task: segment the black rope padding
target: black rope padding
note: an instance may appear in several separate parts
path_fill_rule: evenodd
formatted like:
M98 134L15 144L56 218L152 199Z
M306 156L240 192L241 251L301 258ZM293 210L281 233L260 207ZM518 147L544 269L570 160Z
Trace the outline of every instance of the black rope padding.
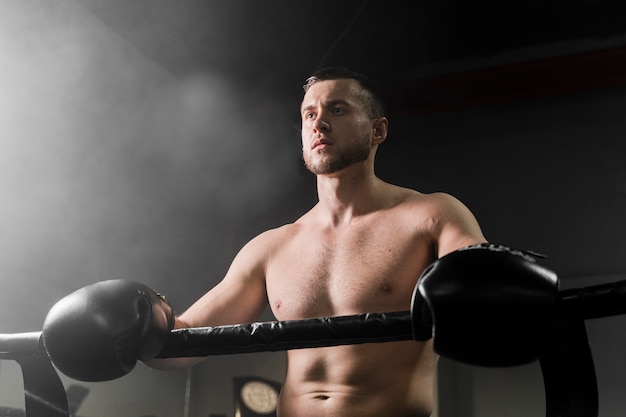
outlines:
M546 408L546 417L597 417L599 409L598 390L594 364L584 321L580 320L573 320L555 323L552 339L539 360L544 381Z
M29 358L23 358L17 360L22 369L25 399L25 417L70 417L69 404L64 386L57 373L47 356L36 356Z
M0 334L0 359L5 359L16 360L23 357L27 358L40 355L45 352L40 345L41 331L29 332L9 334Z
M563 290L559 292L559 298L557 306L557 321L583 320L600 318L624 314L626 314L626 280L614 282L586 287Z
M158 357L162 358L175 357L196 357L213 355L276 351L341 345L413 340L411 315L409 311L385 313L370 313L357 315L282 321L264 322L227 326L180 329L172 331Z
M41 332L28 332L30 333L0 334L0 359L13 359L20 365L22 371L25 401L25 417L70 417L69 406L64 386L46 353L41 342Z

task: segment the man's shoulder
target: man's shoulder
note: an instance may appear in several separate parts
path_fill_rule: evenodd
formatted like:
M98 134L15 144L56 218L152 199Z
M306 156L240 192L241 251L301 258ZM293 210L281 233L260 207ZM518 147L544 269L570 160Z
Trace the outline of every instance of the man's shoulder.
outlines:
M463 203L453 195L443 192L423 193L414 191L412 192L407 192L406 196L398 206L399 212L408 221L417 221L420 225L424 222L437 223L445 222L459 217L461 213L465 213L467 209Z
M443 192L424 193L413 189L398 187L398 192L401 197L401 204L407 206L412 206L420 208L425 208L440 209L447 206L458 204L460 201L450 194Z
M295 234L295 229L293 224L287 224L282 226L267 230L260 233L247 242L241 249L239 253L239 257L244 259L255 260L263 262L267 259L270 254L278 249L286 243Z
M275 244L280 243L292 237L296 234L302 229L302 225L299 220L292 223L285 224L265 231L256 236L252 241L257 241L265 245L270 244Z
M308 228L314 227L316 216L315 212L317 207L314 207L292 222L291 223L287 223L265 231L256 236L253 240L254 241L262 242L264 244L281 244L301 233Z
M437 205L445 205L456 204L460 201L457 198L450 194L445 192L434 192L430 193L421 194L421 198L423 202L432 204Z

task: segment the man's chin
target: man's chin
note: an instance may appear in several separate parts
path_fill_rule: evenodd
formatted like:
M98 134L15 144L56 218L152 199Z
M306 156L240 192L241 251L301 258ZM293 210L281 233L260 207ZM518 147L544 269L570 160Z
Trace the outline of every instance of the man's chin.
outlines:
M315 175L329 175L336 174L353 165L362 162L366 160L368 155L356 155L355 157L351 158L324 157L316 158L313 162L310 157L304 160L306 168Z
M305 158L304 163L306 168L312 173L316 175L325 175L330 174L336 171L336 170L332 163L327 159L312 161L310 159L306 160Z
M346 165L332 164L325 163L311 164L305 162L306 168L312 173L316 175L330 175L338 173L351 164Z

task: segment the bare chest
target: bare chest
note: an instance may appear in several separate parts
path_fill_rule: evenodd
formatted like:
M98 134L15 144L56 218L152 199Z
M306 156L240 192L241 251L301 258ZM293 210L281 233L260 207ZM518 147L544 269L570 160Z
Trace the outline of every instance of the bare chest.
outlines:
M408 310L413 289L423 269L433 260L430 242L425 235L392 222L377 222L359 225L338 231L310 230L296 234L275 253L268 264L266 280L269 300L273 311L278 319L286 319L400 310Z

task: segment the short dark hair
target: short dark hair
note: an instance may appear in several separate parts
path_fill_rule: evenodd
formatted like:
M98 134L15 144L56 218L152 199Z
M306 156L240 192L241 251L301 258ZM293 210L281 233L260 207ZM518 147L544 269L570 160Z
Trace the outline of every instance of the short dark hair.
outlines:
M385 114L385 108L379 86L372 80L363 74L339 67L327 67L316 71L307 78L303 87L305 93L314 84L320 81L347 79L356 80L362 88L364 93L365 99L364 101L367 109L368 115L373 119L384 116Z

